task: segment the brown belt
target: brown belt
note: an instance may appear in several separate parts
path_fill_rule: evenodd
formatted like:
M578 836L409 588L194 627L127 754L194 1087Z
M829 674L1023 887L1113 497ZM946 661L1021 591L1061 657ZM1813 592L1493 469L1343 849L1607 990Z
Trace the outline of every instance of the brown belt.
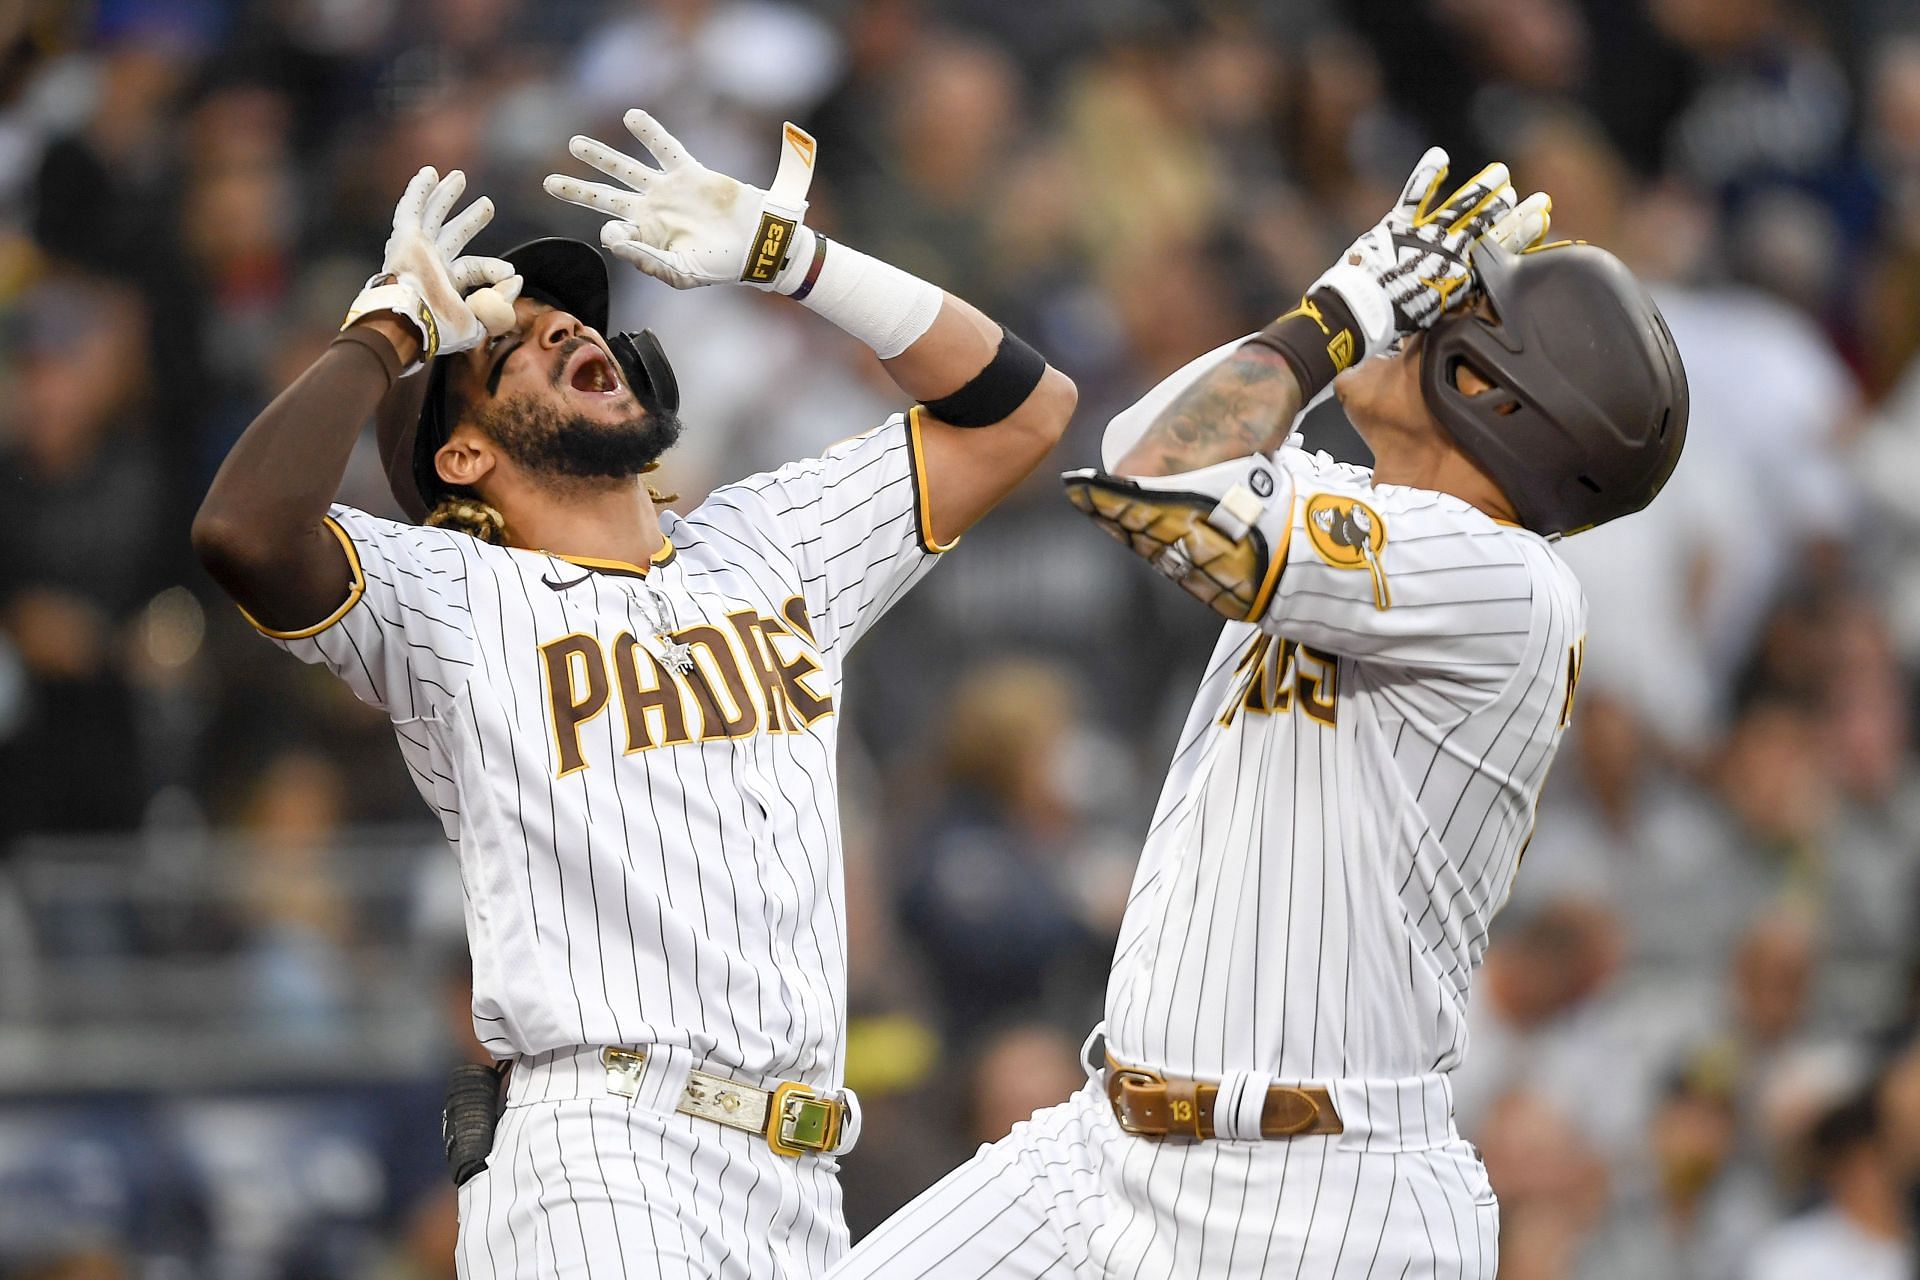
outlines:
M1105 1083L1110 1103L1120 1127L1130 1135L1158 1137L1175 1136L1209 1139L1216 1137L1215 1110L1220 1087L1217 1083L1165 1077L1154 1071L1121 1065L1109 1053L1106 1057ZM1271 1139L1340 1134L1344 1127L1327 1089L1317 1086L1272 1085L1267 1091L1261 1113L1260 1136Z

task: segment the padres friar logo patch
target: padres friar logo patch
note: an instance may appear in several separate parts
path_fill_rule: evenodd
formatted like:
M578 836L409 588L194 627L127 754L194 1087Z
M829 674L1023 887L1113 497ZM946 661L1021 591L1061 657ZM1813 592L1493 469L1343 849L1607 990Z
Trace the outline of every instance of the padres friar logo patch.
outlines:
M1383 611L1390 606L1390 595L1380 557L1387 540L1387 531L1383 520L1371 507L1357 499L1337 494L1323 493L1312 496L1306 504L1305 521L1309 539L1321 559L1335 568L1367 571L1372 579L1375 607Z

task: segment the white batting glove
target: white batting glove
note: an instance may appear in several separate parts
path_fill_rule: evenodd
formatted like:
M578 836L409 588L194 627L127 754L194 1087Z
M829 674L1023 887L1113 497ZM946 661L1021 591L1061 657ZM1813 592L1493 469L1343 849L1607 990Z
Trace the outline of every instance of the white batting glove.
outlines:
M1517 207L1505 164L1490 164L1438 205L1434 202L1449 168L1447 152L1436 146L1426 152L1410 177L1396 205L1381 222L1357 239L1337 264L1308 289L1333 288L1347 304L1365 341L1356 359L1379 353L1403 336L1430 327L1442 314L1463 304L1470 295L1473 281L1468 252L1472 244Z
M635 108L624 115L625 126L658 163L654 168L589 137L577 135L569 143L570 154L624 185L624 189L553 173L542 184L550 195L609 216L599 238L609 252L678 289L722 283L745 283L764 290L791 293L805 275L816 238L803 224L816 150L813 138L791 122L784 125L781 158L772 186L765 190L704 167L647 112Z
M350 308L343 328L371 313L389 311L411 323L421 337L421 353L407 373L439 356L475 348L489 336L510 330L515 323L513 305L523 283L510 264L498 258L459 255L474 236L490 222L494 212L490 199L482 196L449 222L447 216L466 187L464 173L453 169L442 179L432 167L424 167L412 178L395 210L392 233L386 242L382 272L369 280Z

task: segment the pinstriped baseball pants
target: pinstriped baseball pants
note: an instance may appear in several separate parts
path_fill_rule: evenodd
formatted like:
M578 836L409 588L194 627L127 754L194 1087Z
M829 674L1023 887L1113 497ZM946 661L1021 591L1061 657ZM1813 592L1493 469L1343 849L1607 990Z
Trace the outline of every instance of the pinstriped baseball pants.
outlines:
M516 1065L488 1167L460 1188L456 1267L460 1280L806 1280L823 1275L847 1247L835 1159L821 1156L781 1158L758 1137L675 1112L665 1103L685 1086L685 1064L676 1051L656 1050L634 1099L610 1094L593 1049L524 1059Z
M1404 1115L1414 1090L1437 1102L1431 1085L1381 1082L1371 1125L1357 1093L1335 1091L1349 1130L1342 1135L1281 1141L1160 1141L1130 1137L1119 1129L1097 1083L1018 1126L1005 1140L987 1147L872 1233L829 1273L833 1280L926 1277L930 1280L1116 1278L1127 1280L1254 1276L1319 1280L1492 1280L1497 1266L1498 1208L1474 1148L1458 1138L1445 1114L1432 1134L1386 1117Z

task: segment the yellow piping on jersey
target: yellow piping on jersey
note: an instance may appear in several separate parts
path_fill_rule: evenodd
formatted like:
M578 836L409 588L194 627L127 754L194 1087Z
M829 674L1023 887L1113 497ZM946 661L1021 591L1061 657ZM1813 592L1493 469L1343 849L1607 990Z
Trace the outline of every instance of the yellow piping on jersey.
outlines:
M1292 510L1290 513L1280 545L1270 553L1268 571L1256 594L1246 620L1256 624L1265 614L1275 593L1287 561L1293 529ZM1297 494L1292 501L1296 510L1299 502Z
M267 637L278 640L292 640L309 638L335 625L357 604L365 592L365 577L357 551L350 536L334 517L327 515L323 522L340 542L347 556L351 573L350 589L346 600L322 621L310 627L285 631L272 629L262 624L242 606L239 610L248 623Z
M671 539L663 534L662 545L651 556L647 567L623 561L544 552L556 558L583 568L615 570L645 576L650 566L664 565L671 560L675 552Z
M921 406L915 405L909 410L907 427L911 450L912 479L920 542L924 550L936 554L950 550L959 540L958 536L943 544L936 540L933 531L930 499L923 456Z

